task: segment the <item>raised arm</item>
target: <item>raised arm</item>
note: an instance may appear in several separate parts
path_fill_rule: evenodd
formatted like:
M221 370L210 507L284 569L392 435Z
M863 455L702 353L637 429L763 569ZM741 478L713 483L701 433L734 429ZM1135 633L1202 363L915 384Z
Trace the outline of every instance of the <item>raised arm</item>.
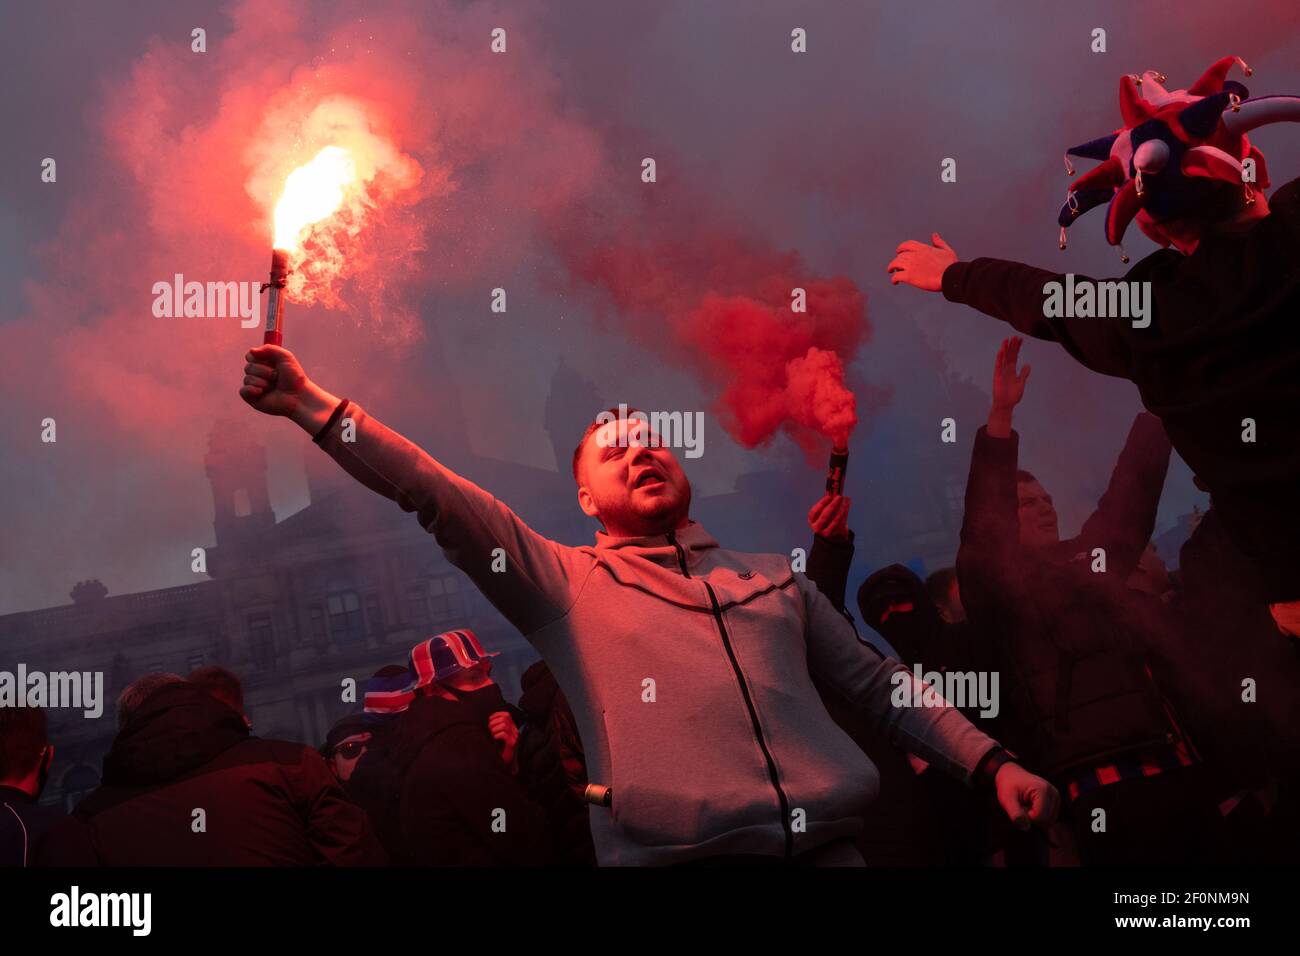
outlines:
M809 511L808 522L814 536L807 563L806 574L837 609L846 614L845 597L848 576L854 552L853 534L846 525L852 499L827 492Z
M1160 419L1150 413L1142 412L1136 416L1112 474L1110 482L1095 511L1084 524L1078 540L1086 551L1100 546L1106 550L1108 571L1126 579L1139 562L1154 529L1158 505L1163 490L1172 448Z
M451 562L464 571L502 614L526 636L563 616L570 608L582 581L595 565L581 552L560 545L534 532L515 513L489 493L450 470L353 403L329 393L308 378L294 356L282 347L264 345L249 352L240 397L261 412L290 418L302 428L354 478L416 515L422 526L434 536Z
M1130 354L1124 331L1127 321L1122 318L1072 318L1045 315L1049 283L1058 283L1063 300L1067 276L1015 262L983 257L969 262L960 261L955 251L935 232L932 245L910 239L899 245L887 269L893 284L905 283L927 291L941 291L947 300L966 305L1009 324L1024 335L1061 344L1078 362L1099 373L1122 377L1130 377ZM1095 281L1085 276L1073 277L1074 288Z
M976 434L965 498L965 509L956 566L963 602L972 618L989 626L1003 615L1004 609L1014 604L1019 575L1017 568L1020 553L1017 488L1018 436L1011 427L1014 409L1021 400L1032 368L1027 365L1019 373L1016 368L1022 339L1014 337L1003 341L996 358L992 387L993 398L987 422Z

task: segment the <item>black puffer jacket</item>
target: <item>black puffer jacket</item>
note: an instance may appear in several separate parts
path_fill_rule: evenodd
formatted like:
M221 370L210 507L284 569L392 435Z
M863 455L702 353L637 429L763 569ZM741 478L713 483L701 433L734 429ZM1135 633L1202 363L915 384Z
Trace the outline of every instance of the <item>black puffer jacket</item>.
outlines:
M166 686L151 694L120 732L104 762L103 785L87 796L47 838L39 863L47 865L172 866L260 866L383 865L387 860L361 809L347 800L317 751L299 744L250 738L243 717L196 686L187 683Z
M519 704L527 722L520 745L520 775L529 794L545 811L554 839L557 864L576 866L595 866L595 854L590 831L589 807L581 795L588 781L583 746L569 705L549 669L540 661L527 669L521 679L522 694Z

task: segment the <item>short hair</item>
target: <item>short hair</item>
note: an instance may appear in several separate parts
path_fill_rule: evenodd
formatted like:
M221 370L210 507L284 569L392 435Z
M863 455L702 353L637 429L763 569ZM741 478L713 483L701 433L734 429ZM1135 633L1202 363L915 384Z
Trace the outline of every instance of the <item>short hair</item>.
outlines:
M613 407L603 411L596 416L586 428L573 453L572 460L572 469L575 482L579 482L579 463L582 451L587 441L596 430L609 422L609 420L602 420L605 415L612 415L614 421L619 420L621 410L623 419L630 419L633 414L646 414L639 408Z
M1023 469L1018 469L1016 475L1016 479L1018 483L1025 483L1036 482L1039 480L1030 472Z
M166 686L188 683L185 679L174 673L162 672L155 672L144 675L128 685L120 694L117 703L118 729L122 729L152 694Z
M21 779L35 768L42 752L49 744L46 719L43 708L3 706L0 710L0 781Z
M943 607L948 601L951 594L951 589L957 578L956 568L952 567L946 567L935 571L926 578L925 585L928 593L937 607Z
M241 680L231 671L218 665L209 665L198 668L191 672L187 679L198 686L211 696L242 714L244 710L244 698Z

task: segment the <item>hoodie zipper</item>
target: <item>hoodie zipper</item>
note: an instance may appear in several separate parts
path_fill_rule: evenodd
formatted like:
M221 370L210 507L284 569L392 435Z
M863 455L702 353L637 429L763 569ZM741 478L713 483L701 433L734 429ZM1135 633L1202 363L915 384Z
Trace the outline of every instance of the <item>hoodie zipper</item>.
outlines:
M726 653L739 685L751 720L754 734L765 760L772 785L776 792L780 804L782 828L785 836L785 859L790 860L793 854L793 834L790 818L789 801L779 781L779 775L772 755L767 745L756 710L745 677L733 650L721 607L710 583L703 581L710 599L714 617L717 624Z
M684 550L676 538L675 532L669 531L666 536L668 541L675 549L681 571L685 578L692 578L688 569Z

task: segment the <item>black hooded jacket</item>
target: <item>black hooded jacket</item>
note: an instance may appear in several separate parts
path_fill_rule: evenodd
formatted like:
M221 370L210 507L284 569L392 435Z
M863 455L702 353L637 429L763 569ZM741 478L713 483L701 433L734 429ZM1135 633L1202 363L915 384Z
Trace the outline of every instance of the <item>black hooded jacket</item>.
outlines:
M419 696L362 759L352 780L369 793L368 783L377 775L393 781L387 797L373 794L366 806L396 864L427 866L506 866L543 865L550 862L550 840L543 811L529 797L502 761L498 746L488 730L486 709L462 700L452 701L436 696Z
M103 784L83 800L51 834L39 862L47 865L172 866L258 866L381 865L387 860L362 811L347 800L317 751L299 744L250 737L241 715L192 684L167 685L151 695L121 730L104 762Z

